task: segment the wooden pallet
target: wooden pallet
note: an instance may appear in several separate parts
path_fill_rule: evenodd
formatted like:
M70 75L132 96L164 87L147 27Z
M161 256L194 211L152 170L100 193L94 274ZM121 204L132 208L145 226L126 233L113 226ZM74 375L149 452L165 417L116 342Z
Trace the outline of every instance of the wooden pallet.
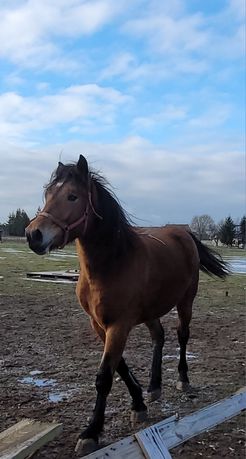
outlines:
M41 447L59 435L62 430L62 424L58 423L50 423L40 422L28 419L23 419L23 420L12 426L6 430L0 433L0 459L24 459L31 456L33 454Z

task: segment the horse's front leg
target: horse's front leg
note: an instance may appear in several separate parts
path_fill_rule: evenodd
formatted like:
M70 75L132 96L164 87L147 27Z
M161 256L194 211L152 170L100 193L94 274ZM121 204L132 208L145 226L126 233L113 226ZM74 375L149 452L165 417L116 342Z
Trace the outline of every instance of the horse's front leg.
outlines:
M97 396L92 418L87 428L81 433L75 449L78 455L83 455L88 454L98 448L98 438L103 428L106 403L107 397L111 389L114 373L119 364L126 342L129 330L124 329L124 327L115 324L107 329L103 355L96 379L96 384Z
M132 406L131 421L133 425L136 422L144 422L147 418L147 408L144 403L141 385L139 383L135 377L132 372L128 367L123 357L121 357L119 364L116 369L116 370L126 385L132 398ZM102 340L104 344L105 342L106 336L103 328L93 319L91 319L92 326L98 335Z

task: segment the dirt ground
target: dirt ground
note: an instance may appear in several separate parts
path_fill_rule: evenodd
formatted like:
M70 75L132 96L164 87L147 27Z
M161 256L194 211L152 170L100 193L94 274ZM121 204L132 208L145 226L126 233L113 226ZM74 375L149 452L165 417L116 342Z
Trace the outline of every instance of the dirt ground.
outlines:
M46 284L36 283L34 288L13 288L10 293L3 292L0 296L1 327L0 332L1 349L0 362L1 377L0 384L0 431L26 417L49 421L56 420L64 424L63 434L33 456L37 459L66 459L75 457L73 452L78 434L86 425L93 408L95 397L94 382L102 351L102 345L91 330L88 318L76 301L74 285L55 285L46 289ZM195 301L189 346L189 372L191 383L197 390L195 397L180 393L175 388L177 376L177 366L176 311L172 312L162 319L166 333L166 339L163 362L163 397L149 406L149 419L147 425L140 425L139 429L179 412L182 416L232 394L238 389L245 385L245 318L244 314L245 300L243 288L240 283L240 295L235 296L239 287L230 281L229 285L216 280L208 281L202 276L199 293ZM245 458L245 420L241 414L208 433L200 435L171 451L173 459L181 455L184 459L201 457L210 458ZM133 433L130 423L130 400L124 384L116 376L107 406L105 428L100 444L106 445ZM130 335L125 353L126 360L146 391L151 359L151 343L147 329L140 325ZM40 378L43 382L40 388L36 383Z

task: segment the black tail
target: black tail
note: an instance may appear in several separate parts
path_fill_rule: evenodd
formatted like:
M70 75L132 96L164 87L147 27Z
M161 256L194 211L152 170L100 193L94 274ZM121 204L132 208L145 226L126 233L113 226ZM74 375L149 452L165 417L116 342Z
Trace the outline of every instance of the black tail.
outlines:
M200 240L197 239L195 235L190 232L190 234L195 243L197 247L200 259L200 269L204 272L209 275L214 275L221 278L225 278L230 272L228 265L215 251L202 244Z

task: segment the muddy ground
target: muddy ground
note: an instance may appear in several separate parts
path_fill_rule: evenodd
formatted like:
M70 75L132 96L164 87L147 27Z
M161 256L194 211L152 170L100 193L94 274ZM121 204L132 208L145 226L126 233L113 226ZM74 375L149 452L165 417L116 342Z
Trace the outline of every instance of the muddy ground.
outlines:
M78 434L86 424L93 408L95 397L94 382L103 347L91 330L88 318L77 303L73 285L53 285L30 282L22 285L20 281L9 292L4 287L0 296L0 316L1 320L0 335L1 348L0 363L1 376L0 387L0 431L25 417L48 421L57 420L64 424L63 434L34 455L34 459L66 459L75 457L73 452ZM243 286L245 277L235 277L227 283L206 278L202 275L199 293L195 302L189 346L189 373L192 384L197 390L195 397L177 392L175 385L177 377L177 366L176 311L171 312L162 321L167 332L163 362L163 397L149 406L149 421L143 427L154 423L177 412L182 416L232 394L245 384L245 318L244 314L245 300ZM210 458L245 458L245 418L240 415L210 432L199 436L172 450L172 457L177 458L181 455L184 459L201 457ZM101 440L103 446L133 433L130 423L130 399L122 382L116 377L108 401L104 433ZM151 344L147 329L140 325L130 335L125 353L126 359L146 391L151 358Z

